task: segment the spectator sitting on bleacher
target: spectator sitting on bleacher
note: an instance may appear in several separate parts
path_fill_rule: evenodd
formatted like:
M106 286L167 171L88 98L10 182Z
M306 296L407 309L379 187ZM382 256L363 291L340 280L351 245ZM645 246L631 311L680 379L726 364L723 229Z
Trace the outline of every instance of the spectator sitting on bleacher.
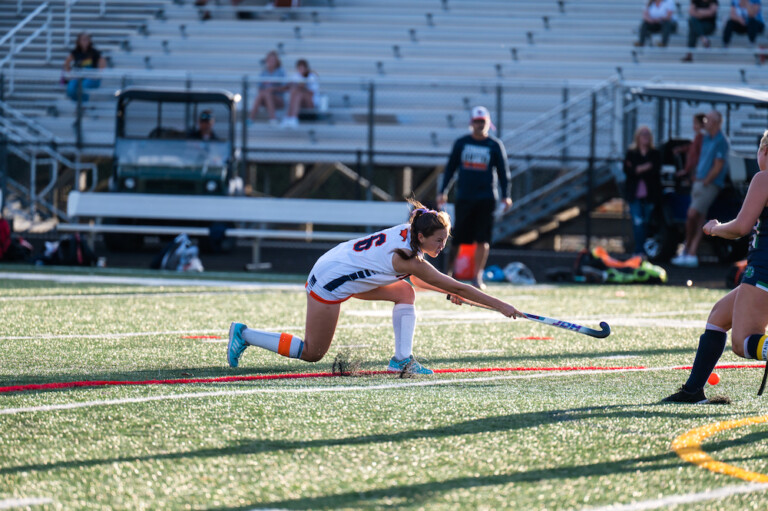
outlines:
M84 31L77 35L77 42L75 48L70 52L63 65L63 70L65 74L70 72L73 69L102 69L106 66L106 62L100 52L94 48L90 35ZM82 101L88 101L89 95L85 93L85 89L94 89L100 87L100 80L92 78L82 78L82 85L83 92L82 97ZM67 96L73 100L77 101L78 87L78 79L70 79L67 83Z
M189 138L207 141L215 141L219 139L213 130L215 120L211 110L205 110L201 112L198 121L198 128L189 133Z
M200 20L205 21L211 19L212 16L210 10L200 10ZM247 11L238 11L236 14L239 19L247 19L251 17L250 15L251 13ZM194 6L198 7L202 7L206 5L210 0L195 0ZM231 0L231 5L236 6L241 3L242 0Z
M688 48L695 48L698 39L702 37L702 43L704 47L710 47L710 41L706 36L714 34L716 27L718 4L718 0L691 0L689 8L689 17L688 22L689 26L688 35ZM683 62L693 62L693 55L689 51L683 59Z
M750 43L754 43L758 34L764 31L765 26L761 10L761 0L732 0L731 4L730 17L724 29L723 36L723 44L726 48L729 45L733 32L740 34L747 34Z
M319 86L318 75L310 69L308 61L301 59L296 62L296 72L292 78L290 88L290 94L288 108L286 116L282 121L281 126L287 128L294 128L298 126L298 114L301 108L314 109L319 91Z
M648 4L643 13L643 20L640 27L639 36L639 41L635 42L635 46L644 46L646 39L653 33L662 33L662 39L660 46L665 47L668 45L670 34L675 33L677 29L677 22L675 12L676 8L674 0L649 0Z
M259 83L259 91L249 115L250 119L254 121L260 107L263 106L268 114L270 124L277 124L276 113L276 109L285 107L284 92L289 88L282 80L286 76L276 51L269 51L265 58L265 66L260 75L260 77L266 80Z

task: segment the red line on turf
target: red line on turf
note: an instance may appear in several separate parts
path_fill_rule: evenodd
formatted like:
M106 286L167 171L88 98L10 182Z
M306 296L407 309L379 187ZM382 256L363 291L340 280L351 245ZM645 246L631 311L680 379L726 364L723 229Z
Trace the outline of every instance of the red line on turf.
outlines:
M542 337L530 336L528 337L515 337L514 340L552 340L555 338L551 337Z
M110 380L106 381L78 381L20 385L0 387L0 394L5 393L39 390L53 390L84 387L122 386L153 385L170 385L204 383L221 383L245 381L317 378L346 376L350 373L325 373L288 373L264 375L235 376L202 378L166 379L131 381ZM649 368L645 366L623 366L613 367L591 366L559 366L555 367L502 367L478 368L435 369L436 374L466 373L505 372L574 371L612 371L643 370ZM715 367L717 369L762 368L762 365L746 364L730 364ZM359 371L354 374L364 376L388 374L397 374L384 371ZM692 366L677 366L673 369L689 370Z

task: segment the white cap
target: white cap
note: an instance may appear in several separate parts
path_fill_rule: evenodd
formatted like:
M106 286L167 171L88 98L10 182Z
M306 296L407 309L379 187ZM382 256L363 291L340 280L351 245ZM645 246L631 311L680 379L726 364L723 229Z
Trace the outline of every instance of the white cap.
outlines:
M489 123L491 119L490 113L486 107L482 106L477 106L472 109L471 114L471 120L480 119L486 119Z

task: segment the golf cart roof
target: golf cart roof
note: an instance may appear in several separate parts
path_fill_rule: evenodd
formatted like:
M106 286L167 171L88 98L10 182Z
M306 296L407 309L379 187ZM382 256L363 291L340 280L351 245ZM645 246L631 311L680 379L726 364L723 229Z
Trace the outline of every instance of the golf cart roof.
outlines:
M643 99L650 99L657 98L684 101L689 101L697 103L721 103L745 105L753 105L757 107L768 107L768 92L760 90L744 88L722 87L670 84L658 84L632 88L631 93Z
M195 89L173 88L139 87L130 87L116 92L116 96L121 100L131 99L155 101L170 102L219 102L232 103L235 99L235 95L228 91L223 89Z

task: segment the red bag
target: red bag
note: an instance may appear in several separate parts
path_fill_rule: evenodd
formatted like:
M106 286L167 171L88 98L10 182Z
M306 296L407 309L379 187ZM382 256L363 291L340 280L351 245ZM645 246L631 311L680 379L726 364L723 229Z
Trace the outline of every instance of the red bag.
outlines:
M5 219L0 219L0 260L2 260L9 248L11 244L11 235L10 226Z

